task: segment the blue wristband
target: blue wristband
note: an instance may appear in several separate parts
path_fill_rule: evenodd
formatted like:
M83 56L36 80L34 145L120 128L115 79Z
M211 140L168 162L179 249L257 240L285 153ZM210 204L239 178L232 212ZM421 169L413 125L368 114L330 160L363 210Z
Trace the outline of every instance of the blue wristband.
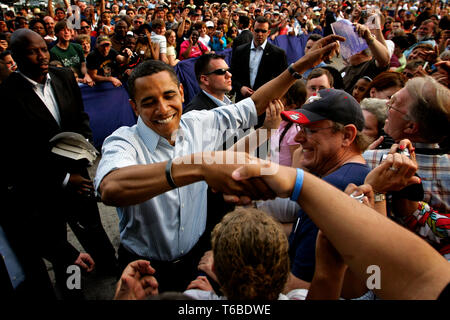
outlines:
M304 171L301 169L297 168L296 170L297 174L296 175L296 179L294 189L290 198L293 201L297 202L299 196L302 188L304 176Z

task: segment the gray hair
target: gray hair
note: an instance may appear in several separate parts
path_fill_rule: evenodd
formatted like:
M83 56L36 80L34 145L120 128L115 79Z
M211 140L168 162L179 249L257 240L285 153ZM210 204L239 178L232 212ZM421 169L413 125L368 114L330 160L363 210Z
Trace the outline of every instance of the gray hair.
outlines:
M385 121L387 117L387 108L386 103L389 101L386 99L370 98L366 98L361 101L360 105L362 110L365 110L369 112L374 115L377 120L377 124L378 132L380 132L384 125Z
M440 59L445 61L450 60L450 50L447 50L443 51L440 55Z
M419 136L430 143L437 143L441 141L449 135L448 129L450 124L450 90L438 82L433 78L429 76L423 77L416 77L410 80L406 83L405 87L414 102L409 108L409 117L419 125Z

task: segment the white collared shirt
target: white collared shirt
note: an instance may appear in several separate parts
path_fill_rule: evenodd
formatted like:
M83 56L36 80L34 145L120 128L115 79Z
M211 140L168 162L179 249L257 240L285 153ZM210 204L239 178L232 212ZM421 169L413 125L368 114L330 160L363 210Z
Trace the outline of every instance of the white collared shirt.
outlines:
M30 82L34 91L42 101L54 118L59 126L60 126L61 119L58 105L53 89L51 85L51 78L49 73L47 73L45 83L41 84L29 78L19 71L15 71L23 76L26 80ZM70 173L67 173L62 183L65 188L68 182L70 177Z
M209 110L194 110L182 115L175 140L175 145L170 145L168 141L150 128L139 117L136 125L129 127L121 127L105 139L102 149L102 156L96 172L94 184L97 191L105 175L112 171L121 168L134 165L142 165L162 162L190 154L207 151L215 151L218 147L223 145L223 137L227 129L237 132L241 129L245 129L257 124L257 112L252 98L246 98L238 103ZM196 243L205 230L207 207L207 184L202 181L191 184L168 191L138 204L122 207L118 207L120 238L124 247L137 255L151 259L163 261L172 261L181 257L189 252Z
M266 41L260 46L255 48L254 41L251 42L250 53L249 65L250 79L250 85L253 89L254 84L258 71L259 66L263 55L263 52L267 44L267 38Z
M51 79L50 74L47 73L45 83L41 84L29 78L19 71L16 71L20 74L28 81L30 82L32 86L34 91L39 97L52 115L60 127L61 119L57 101L52 87L51 86Z
M210 94L204 90L202 90L204 94L205 94L218 106L224 106L232 104L232 102L225 94L223 101L220 100Z

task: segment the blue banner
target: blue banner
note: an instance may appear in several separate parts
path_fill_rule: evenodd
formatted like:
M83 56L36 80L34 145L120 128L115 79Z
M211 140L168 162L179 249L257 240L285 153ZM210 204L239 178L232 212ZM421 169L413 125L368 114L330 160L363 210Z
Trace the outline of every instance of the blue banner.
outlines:
M104 82L96 84L93 88L83 84L80 87L84 104L85 112L89 115L91 128L93 133L93 144L100 152L104 139L121 126L133 126L136 122L136 118L129 102L129 97L127 92L123 86L118 87L114 87L111 82Z

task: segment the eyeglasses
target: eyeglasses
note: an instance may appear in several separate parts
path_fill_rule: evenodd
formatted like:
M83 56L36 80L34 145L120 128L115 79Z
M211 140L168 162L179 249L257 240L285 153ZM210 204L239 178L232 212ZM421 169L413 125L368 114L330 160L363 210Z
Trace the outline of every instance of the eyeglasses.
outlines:
M212 71L208 73L203 74L205 75L209 75L213 74L218 75L225 75L228 71L229 73L230 68L224 69L226 68L219 68L221 69L217 69Z
M260 29L255 29L254 32L257 33L263 33L264 34L268 32L268 30Z
M306 135L309 136L310 136L318 132L319 131L334 128L334 126L327 127L323 128L311 128L303 126L299 124L296 124L295 123L297 132L301 132Z
M408 117L408 114L405 112L401 111L398 109L392 106L393 102L395 102L395 95L393 95L390 100L386 103L387 110L388 112L392 109L405 116Z

